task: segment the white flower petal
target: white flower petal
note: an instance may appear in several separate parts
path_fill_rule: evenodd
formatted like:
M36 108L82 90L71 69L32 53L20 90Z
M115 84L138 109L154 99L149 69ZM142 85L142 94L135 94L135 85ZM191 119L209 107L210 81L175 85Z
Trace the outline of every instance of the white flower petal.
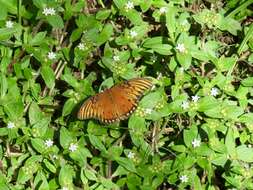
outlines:
M55 53L51 51L51 52L48 53L48 59L52 60L56 58L56 53Z
M189 102L188 101L184 101L181 105L182 108L184 109L188 109L189 107Z
M135 153L133 152L129 152L127 156L128 158L133 159L135 157Z
M11 21L6 21L6 25L5 23L6 28L13 28L14 23Z
M179 44L181 43L177 44L176 48L180 53L184 53L186 50L185 46L183 45L185 44Z
M115 56L117 55L113 56L113 60L115 61L119 61L120 60L119 56Z
M14 128L15 126L16 125L12 122L10 122L7 124L7 128L10 129Z
M46 8L48 7L44 8L42 14L46 16L51 15L51 16L56 14L56 12L54 8Z
M219 94L218 89L214 87L214 88L211 89L211 95L213 96L217 96Z
M72 152L76 151L78 147L78 145L73 143L71 143L69 147L69 150Z
M133 38L137 36L137 32L133 30L130 31L130 36Z
M161 7L159 11L162 15L163 14L167 12L167 8L165 7Z
M79 45L77 46L80 50L84 50L85 49L85 45L83 43L79 43Z
M195 148L200 146L201 142L200 140L196 139L195 138L192 142L192 146Z
M180 181L184 183L188 182L188 176L186 175L182 175L182 177L181 175L179 179L182 180Z
M197 102L198 101L200 97L198 95L194 95L193 97L192 95L192 100L193 102Z
M53 141L50 139L49 139L45 141L45 144L48 148L52 146L53 145Z
M133 9L134 7L134 5L132 1L128 1L125 6L127 10Z

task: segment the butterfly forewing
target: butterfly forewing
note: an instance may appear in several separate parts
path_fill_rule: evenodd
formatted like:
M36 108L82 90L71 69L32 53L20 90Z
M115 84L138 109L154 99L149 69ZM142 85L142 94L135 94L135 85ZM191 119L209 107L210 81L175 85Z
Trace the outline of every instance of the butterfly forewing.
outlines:
M112 88L105 90L105 91L94 96L85 101L81 107L78 113L78 119L87 119L92 118L97 119L104 123L112 123L121 120L125 119L135 110L140 99L143 95L146 90L151 88L152 84L151 80L147 78L136 78L122 83L114 86Z

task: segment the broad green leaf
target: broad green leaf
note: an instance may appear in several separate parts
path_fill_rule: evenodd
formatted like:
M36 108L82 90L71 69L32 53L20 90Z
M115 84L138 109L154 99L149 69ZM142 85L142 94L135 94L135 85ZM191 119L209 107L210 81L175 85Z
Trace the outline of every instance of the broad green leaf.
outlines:
M3 75L0 75L0 91L1 95L0 93L1 97L4 97L7 92L8 87L8 83L6 78L5 75L1 74Z
M62 29L64 27L64 23L62 19L59 15L54 15L52 16L47 16L46 18L48 22L49 22L52 27Z
M60 142L61 146L65 149L67 149L69 146L74 140L74 139L71 134L68 130L69 129L67 129L63 127L61 127L60 132Z
M39 44L46 42L44 40L46 36L46 32L40 32L35 35L36 36L31 37L30 42L29 40L29 44L32 46L34 46L41 45Z
M233 128L232 130L229 126L228 128L225 140L225 144L227 148L229 155L233 158L237 157L236 156L235 141L233 132Z
M52 162L47 159L44 159L43 162L48 170L53 173L56 173L56 168Z
M85 169L84 172L85 176L90 180L93 181L97 181L97 176L96 178L95 170L93 171L94 170Z
M111 10L102 10L98 11L98 13L96 15L96 19L100 20L104 20L108 18L110 16L111 12Z
M43 117L43 115L38 105L34 102L32 102L29 108L29 120L31 125L33 125L37 122L41 120Z
M65 186L70 185L68 184L72 184L73 179L75 175L75 173L73 167L69 165L65 164L63 165L62 165L60 170L59 177L59 181L60 185L64 187Z
M189 129L185 129L183 132L184 141L187 147L192 147L192 144L193 140L197 138L198 133L198 129L196 125L192 125L194 126L190 126Z
M73 98L68 99L66 102L65 102L63 107L62 114L63 117L70 114L75 106L76 106L77 103L75 99Z
M241 145L237 147L236 148L238 159L244 162L248 162L252 163L253 161L253 148L250 148L245 145Z
M53 71L52 68L46 65L45 65L41 67L41 73L42 77L44 80L48 88L50 88L50 89L54 87L55 83L55 76Z
M98 137L94 135L90 134L89 135L89 139L92 145L99 150L103 152L107 152L107 151L104 145Z
M43 153L45 150L45 143L42 139L38 138L33 138L35 139L31 139L31 143L34 149L40 153Z
M249 77L241 81L242 85L248 87L252 87L253 85L253 77Z
M119 157L115 159L117 163L126 169L132 172L136 173L136 169L132 161L133 160L131 160L127 158Z
M87 159L86 161L87 157L91 158L92 156L89 150L85 148L80 146L81 145L78 145L78 149L75 151L69 153L71 154L69 154L72 159L80 163L78 164L81 166L85 166L87 161Z

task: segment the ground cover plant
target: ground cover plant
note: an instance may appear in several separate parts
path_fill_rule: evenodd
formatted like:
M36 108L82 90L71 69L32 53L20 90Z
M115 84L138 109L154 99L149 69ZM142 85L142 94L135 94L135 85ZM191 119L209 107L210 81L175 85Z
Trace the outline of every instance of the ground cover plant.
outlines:
M140 189L144 190L157 189L253 189L253 147L253 106L253 58L252 51L253 47L252 0L166 0L86 0L0 0L0 171L0 190L38 189L43 190L60 189L64 190L81 189ZM104 124L96 120L78 120L76 114L84 100L93 95L122 81L137 77L151 77L154 84L151 90L146 92L134 113L127 120L111 124Z

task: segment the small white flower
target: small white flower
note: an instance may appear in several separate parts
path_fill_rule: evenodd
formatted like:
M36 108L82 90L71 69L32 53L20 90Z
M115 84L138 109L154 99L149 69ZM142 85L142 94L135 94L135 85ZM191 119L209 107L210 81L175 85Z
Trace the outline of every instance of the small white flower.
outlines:
M133 9L134 7L134 5L132 1L128 1L125 6L127 10Z
M68 187L64 187L60 190L69 190Z
M189 108L189 102L185 101L184 100L181 106L184 110L185 109Z
M176 48L180 53L184 53L186 50L185 46L183 45L185 44L179 44L181 43L177 44Z
M50 139L49 139L45 141L45 144L48 148L52 146L53 145L53 141Z
M55 155L52 155L53 160L54 159L58 159L58 156L54 154Z
M133 38L137 36L137 32L133 30L131 31L130 32L130 36Z
M157 72L157 76L158 74L157 79L158 80L160 80L162 77L163 76L161 72Z
M119 61L120 60L119 56L113 56L113 60L115 61Z
M165 7L161 7L159 11L162 15L163 14L167 12L167 8Z
M11 129L15 127L15 124L12 122L8 122L7 127L9 129Z
M192 100L193 102L197 102L198 101L200 97L198 95L194 95L193 97L192 95Z
M180 68L179 69L180 73L184 73L185 69L182 67Z
M69 147L69 150L72 152L76 151L78 147L78 145L73 143L71 143Z
M56 58L56 53L55 53L51 51L51 52L48 53L48 57L51 61L52 60Z
M44 8L42 14L44 14L46 16L51 15L55 15L56 13L55 9L53 8Z
M186 175L182 175L182 177L181 175L179 179L182 180L180 181L184 183L188 182L188 176Z
M181 22L181 26L182 24L183 26L187 24L188 23L187 20L183 20L185 21Z
M80 50L84 50L85 48L84 44L83 43L79 43L79 45L77 46Z
M11 21L6 21L6 25L5 23L6 28L13 28L14 23Z
M133 159L135 157L135 153L133 152L129 152L127 156L128 158Z
M195 138L192 142L192 146L195 148L200 146L201 142L200 140L196 139Z
M151 59L154 64L157 60L157 56L156 55L152 55L151 58Z
M217 96L219 94L218 89L214 87L214 88L211 89L211 95L213 96Z
M148 108L144 110L145 114L151 114L152 113L152 109Z

